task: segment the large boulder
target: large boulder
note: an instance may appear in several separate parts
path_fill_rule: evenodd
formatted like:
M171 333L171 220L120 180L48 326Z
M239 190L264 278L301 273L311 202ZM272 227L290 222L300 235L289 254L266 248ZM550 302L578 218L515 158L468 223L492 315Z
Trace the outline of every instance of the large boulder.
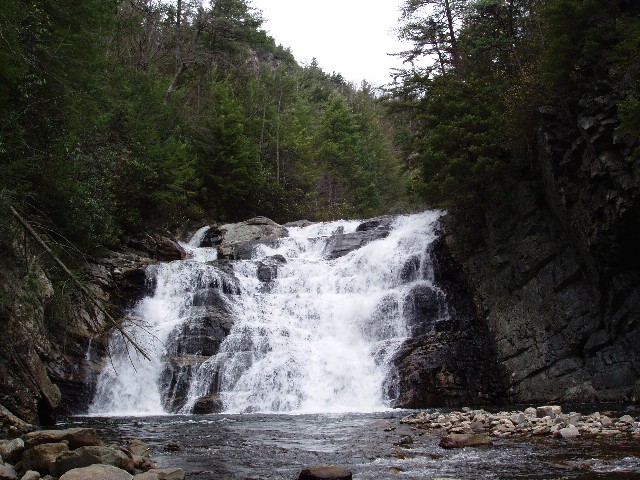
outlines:
M198 398L194 405L191 413L196 414L205 414L218 413L222 411L224 407L223 403L219 395L209 395Z
M326 259L331 260L341 257L371 242L388 236L391 228L392 217L383 217L381 218L368 220L357 227L355 232L348 233L344 233L340 230L333 233L327 242L323 254Z
M45 443L43 444L37 445L25 451L22 457L21 464L22 470L35 470L46 475L52 473L49 466L64 452L68 452L69 450L67 443Z
M59 480L130 480L134 477L130 473L114 466L97 464L86 467L72 469L61 476Z
M137 456L143 457L150 458L150 450L151 452L150 446L146 443L139 440L136 439L129 441L126 448L132 455Z
M220 226L217 230L221 239L218 245L218 251L220 258L236 260L249 259L255 246L259 244L279 239L289 235L286 228L265 217L257 217L246 221L233 224L227 224Z
M0 480L18 480L18 478L17 474L15 470L12 466L8 464L3 464L5 465L0 465Z
M266 259L258 263L257 274L259 280L264 283L268 284L278 277L278 267L286 263L286 259L281 255L275 255L266 258Z
M25 448L29 449L37 445L49 443L58 443L64 441L68 442L69 448L73 450L80 447L89 446L98 446L103 444L95 430L90 428L80 428L82 427L59 430L45 430L30 432L24 436Z
M0 440L0 456L3 460L12 464L17 463L20 459L24 451L25 446L24 441L20 438L9 440Z
M490 446L494 444L487 434L451 434L442 438L438 445L441 447L447 449L470 447Z
M135 465L132 457L126 454L122 450L110 447L100 446L89 446L85 447L81 447L75 450L62 453L54 462L51 469L54 476L60 476L70 470L86 467L96 464L110 465L131 473L135 473Z

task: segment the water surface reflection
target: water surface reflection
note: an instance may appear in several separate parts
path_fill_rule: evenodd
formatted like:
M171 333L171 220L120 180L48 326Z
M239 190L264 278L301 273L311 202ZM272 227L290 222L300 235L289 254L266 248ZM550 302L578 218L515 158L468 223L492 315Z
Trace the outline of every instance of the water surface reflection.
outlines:
M226 414L148 417L73 417L64 420L62 427L90 426L97 429L107 442L123 443L132 438L138 438L150 444L154 461L163 466L176 466L184 469L188 479L264 480L295 479L302 467L313 464L339 464L353 470L355 479L400 479L407 480L446 477L458 479L611 479L640 480L640 449L634 437L565 440L552 438L500 439L490 448L447 451L438 447L439 437L437 433L416 431L398 422L408 411L391 411L367 414L301 415L230 415ZM394 445L407 433L415 439L412 448L405 449ZM163 447L170 442L176 442L182 446L182 451L166 452Z

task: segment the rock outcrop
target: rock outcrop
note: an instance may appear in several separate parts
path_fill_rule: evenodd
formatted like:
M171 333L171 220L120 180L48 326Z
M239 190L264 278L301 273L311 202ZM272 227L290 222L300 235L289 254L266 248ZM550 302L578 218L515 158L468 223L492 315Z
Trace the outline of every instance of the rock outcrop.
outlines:
M235 260L249 259L255 246L262 243L267 243L289 235L286 228L265 217L255 217L255 218L242 222L231 224L215 225L206 233L201 246L218 247L219 258Z
M393 406L405 408L420 408L492 403L503 398L503 388L496 372L495 355L486 326L476 315L461 267L454 260L447 245L445 237L441 235L431 246L428 253L433 267L434 288L419 284L411 290L405 301L404 311L411 323L413 336L401 346L394 359L397 382L391 386L397 390ZM419 271L409 262L410 268L404 269L410 273L409 280Z
M16 258L27 258L31 267L25 271L17 261L15 268L3 270L2 294L15 299L10 309L0 313L0 324L6 333L0 353L0 431L14 435L29 430L31 424L51 425L59 412L82 411L87 407L93 395L98 374L103 367L110 332L113 326L101 310L97 308L82 294L65 284L66 278L55 278L49 275L43 262L38 260L39 247L22 244L15 251ZM124 309L149 289L145 276L145 267L160 260L184 258L185 252L171 237L155 234L132 239L108 257L88 263L84 276L88 290L116 318L121 317Z
M640 242L640 205L639 160L631 160L630 154L639 144L638 140L614 130L618 123L616 100L604 84L575 99L542 108L544 125L540 133L539 154L544 188L523 181L500 210L489 213L484 248L470 256L464 263L480 315L485 319L494 339L501 376L507 384L507 399L513 402L548 401L576 402L595 401L639 401L640 397L640 258L636 251Z
M326 245L324 252L324 258L331 260L341 257L375 240L383 238L389 235L392 217L382 217L369 220L361 224L357 227L355 232L347 233L343 233L343 231L338 231L334 232Z
M226 296L239 295L239 288L231 266L227 260L213 262L207 267L215 270L219 275L213 276L191 295L190 318L179 326L170 334L166 345L165 366L160 379L160 389L164 408L171 412L177 412L186 404L189 387L195 371L200 365L218 352L220 345L229 333L234 323L234 319ZM212 413L214 407L210 407L208 413Z
M186 258L186 252L169 233L146 233L126 239L122 247L106 256L88 264L87 279L91 282L90 287L95 296L109 309L115 318L122 318L124 312L146 294L153 290L154 285L149 282L146 272L148 267L160 261L180 260ZM65 332L64 349L60 352L54 344L47 366L50 378L61 389L63 411L74 413L86 411L94 395L98 376L104 365L108 350L108 343L113 326L98 309L85 307L81 302L75 313L69 312L76 317Z

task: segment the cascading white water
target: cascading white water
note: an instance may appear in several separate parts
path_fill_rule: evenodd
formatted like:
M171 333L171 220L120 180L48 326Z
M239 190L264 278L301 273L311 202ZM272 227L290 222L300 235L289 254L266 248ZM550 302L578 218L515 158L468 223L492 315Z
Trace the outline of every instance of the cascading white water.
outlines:
M163 366L164 347L171 332L191 314L193 293L199 284L210 282L219 272L207 265L207 261L215 260L217 256L216 248L193 248L199 244L207 228L203 228L196 233L189 244L182 245L192 255L190 259L159 264L148 268L147 277L155 282L155 291L153 295L143 298L129 314L130 321L125 326L153 359L150 363L128 345L116 331L111 339L109 363L99 376L96 391L93 402L89 409L89 414L132 415L152 415L165 413L160 396L159 381Z
M391 368L390 359L410 333L405 307L407 295L416 285L425 284L432 287L432 273L426 253L428 246L435 238L435 226L440 212L426 212L394 218L389 236L371 242L339 258L327 261L325 249L331 234L340 228L346 234L355 231L360 222L346 221L314 224L304 228L289 228L289 237L280 239L275 246L258 246L251 261L233 261L241 294L224 297L236 322L217 353L199 366L191 378L183 413L190 412L197 399L213 392L219 393L227 412L332 412L377 410L389 406L384 389ZM202 276L221 274L206 262L213 258L211 251L192 247L193 259L160 265L156 273L157 285L154 295L141 301L134 313L145 320L147 327L157 338L148 348L155 346L153 362L139 363L117 350L112 356L117 375L107 369L101 376L91 413L156 413L163 410L158 385L162 364L162 345L174 328L193 314L193 292L203 284ZM277 255L287 261L277 266L277 276L266 284L258 278L258 264ZM409 281L403 273L409 260L415 261L418 271Z

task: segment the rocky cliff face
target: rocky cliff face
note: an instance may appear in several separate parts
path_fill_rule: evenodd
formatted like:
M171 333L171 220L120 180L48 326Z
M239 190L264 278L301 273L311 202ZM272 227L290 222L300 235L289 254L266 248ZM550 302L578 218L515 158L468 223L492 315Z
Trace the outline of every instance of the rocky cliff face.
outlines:
M413 338L405 342L393 359L397 369L397 398L393 406L404 408L415 408L474 405L496 403L504 398L504 389L496 370L495 352L486 326L476 314L467 282L460 266L453 257L445 237L442 232L427 253L432 261L434 282L439 291L424 287L413 291L406 309L412 313ZM409 264L404 271L410 275L413 270ZM443 316L442 307L447 310Z
M640 188L637 165L629 159L639 140L615 131L618 122L616 97L601 85L579 97L542 108L544 123L539 136L539 159L544 188L523 182L501 209L488 215L484 247L465 260L464 267L472 285L479 314L486 322L495 341L498 364L507 388L507 398L514 402L551 401L638 401L640 397L640 256L636 250L640 245Z
M62 279L53 284L39 257L37 248L22 245L15 250L16 258L24 259L28 269L19 263L2 271L3 284L1 293L12 299L7 310L2 312L0 319L3 329L3 345L0 351L0 430L6 434L28 428L27 424L53 424L58 413L83 411L91 400L98 375L105 361L111 324L104 314ZM115 318L119 318L124 308L145 290L144 267L156 261L183 257L184 252L174 241L162 235L151 235L130 240L122 249L109 257L88 265L85 279L89 290Z

